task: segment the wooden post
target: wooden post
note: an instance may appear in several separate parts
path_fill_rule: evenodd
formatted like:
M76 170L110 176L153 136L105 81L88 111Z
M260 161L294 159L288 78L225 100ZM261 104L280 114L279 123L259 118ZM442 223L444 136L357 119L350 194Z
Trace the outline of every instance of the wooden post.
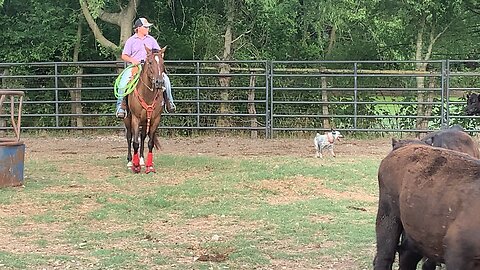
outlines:
M328 103L328 99L327 82L326 77L321 77L322 98L322 102L324 102L326 103L322 105L322 115L329 115ZM328 129L331 127L329 119L325 117L322 121L323 121L323 128Z
M251 72L249 89L248 96L248 102L249 100L248 107L248 113L251 114L256 114L256 110L254 101L255 99L255 85L256 77L253 72ZM251 125L250 126L255 129L258 125L256 116L254 115L255 116L251 116L250 121ZM251 137L252 139L256 139L258 135L258 133L256 129L251 131Z

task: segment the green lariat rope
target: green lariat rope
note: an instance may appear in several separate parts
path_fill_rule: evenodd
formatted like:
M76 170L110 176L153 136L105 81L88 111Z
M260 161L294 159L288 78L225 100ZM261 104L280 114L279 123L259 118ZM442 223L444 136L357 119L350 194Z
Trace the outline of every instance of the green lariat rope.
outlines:
M132 64L126 68L122 71L115 81L114 86L114 93L116 98L124 97L133 92L138 82L142 69L142 65L140 64L136 65ZM122 77L125 72L136 66L138 66L138 70L134 76L127 84L123 93L119 93L118 88Z

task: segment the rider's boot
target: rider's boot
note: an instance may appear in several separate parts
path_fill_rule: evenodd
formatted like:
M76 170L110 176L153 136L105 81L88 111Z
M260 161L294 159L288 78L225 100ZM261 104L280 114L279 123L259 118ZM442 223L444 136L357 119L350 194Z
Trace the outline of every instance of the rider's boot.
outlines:
M176 107L172 99L168 97L170 96L169 95L166 90L163 94L164 94L165 106L165 110L169 113L174 113L176 109ZM170 94L171 96L171 93Z
M127 116L126 109L126 102L125 98L121 97L120 99L119 97L120 102L117 101L116 117L122 119L123 119Z

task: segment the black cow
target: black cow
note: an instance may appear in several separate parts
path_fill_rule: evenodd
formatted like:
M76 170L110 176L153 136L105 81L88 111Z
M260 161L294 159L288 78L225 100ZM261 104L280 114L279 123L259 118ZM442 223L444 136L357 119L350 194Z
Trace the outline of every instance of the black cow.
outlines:
M467 106L465 112L468 115L480 115L480 95L475 93L470 93L472 94L467 95Z

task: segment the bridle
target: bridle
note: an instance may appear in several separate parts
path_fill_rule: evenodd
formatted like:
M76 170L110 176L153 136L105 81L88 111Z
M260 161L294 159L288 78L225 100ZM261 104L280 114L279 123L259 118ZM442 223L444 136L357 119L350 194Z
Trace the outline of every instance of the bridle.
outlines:
M140 78L142 83L151 91L164 87L163 72L162 67L164 67L164 62L162 56L161 58L161 53L155 52L151 52L153 53L148 54L144 64L144 72L147 72L147 77L150 78L150 86L146 83L143 81L142 76ZM156 64L157 68L155 70L153 69L155 64ZM156 73L159 75L155 76L155 74Z
M158 99L163 92L164 87L163 72L162 68L164 64L160 53L156 52L152 52L148 54L144 64L143 72L148 72L147 77L151 79L150 86L143 80L142 76L140 76L140 80L144 86L148 88L150 91L155 92L155 96L151 104L148 104L138 90L138 87L135 88L134 93L142 107L146 110L147 117L146 132L148 134L150 127L150 121ZM156 63L157 68L153 68ZM154 75L157 74L157 76Z

